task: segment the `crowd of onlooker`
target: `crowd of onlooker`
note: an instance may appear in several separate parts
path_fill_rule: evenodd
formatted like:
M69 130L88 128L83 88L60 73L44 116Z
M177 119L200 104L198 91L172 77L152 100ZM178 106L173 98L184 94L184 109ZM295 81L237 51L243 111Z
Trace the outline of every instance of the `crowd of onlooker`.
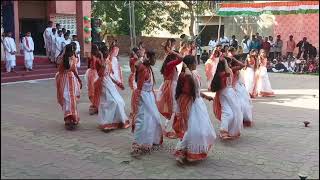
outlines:
M204 62L209 58L213 50L217 44L221 44L224 50L232 46L237 50L238 57L244 62L247 57L248 53L253 49L259 51L262 49L267 53L268 57L268 72L280 72L303 73L315 73L319 72L319 59L317 50L315 46L308 42L306 37L297 43L294 40L291 34L286 42L282 40L280 35L277 35L276 40L271 36L263 38L258 32L250 38L246 35L240 43L234 34L230 39L223 35L217 41L213 38L208 42L209 49L209 53L205 50L202 51L200 59ZM297 47L298 49L298 53L295 57L294 52ZM286 54L282 54L285 47Z

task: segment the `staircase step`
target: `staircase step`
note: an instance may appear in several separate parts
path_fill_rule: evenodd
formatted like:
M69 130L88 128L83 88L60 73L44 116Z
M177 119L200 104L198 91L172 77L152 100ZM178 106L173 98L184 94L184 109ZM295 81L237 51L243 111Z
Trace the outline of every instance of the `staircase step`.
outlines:
M24 70L21 70L13 72L7 73L8 72L3 72L1 73L1 77L5 77L20 76L26 76L35 74L39 74L54 73L58 71L57 68L53 67L49 68L44 68L38 69L36 68L32 70L34 71L28 71L28 72L23 69ZM82 67L78 68L78 72L80 70L85 70L88 68L84 66L80 66Z
M33 69L37 69L48 68L56 68L56 65L52 63L48 63L46 64L35 64L33 65ZM23 65L17 65L15 68L16 71L23 70L23 71L25 70L25 66ZM5 72L6 70L5 66L3 66L5 65L1 66L1 72ZM82 67L87 67L87 65L83 63L81 66Z
M19 75L7 77L1 77L1 83L15 82L20 81L35 80L39 79L54 78L56 73L57 72L49 72L51 73L37 74L30 74L23 76ZM81 69L77 72L79 72L79 75L81 75L85 74L86 70L87 69Z
M37 65L33 67L33 71L29 71L32 72L36 72L42 70L57 69L56 66L57 65L51 64L44 64L40 65ZM15 66L17 67L15 69L16 73L21 72L26 72L25 67L23 66ZM1 75L6 74L7 74L6 69L1 69ZM81 66L79 66L81 67L77 69L85 69L89 68L85 65Z

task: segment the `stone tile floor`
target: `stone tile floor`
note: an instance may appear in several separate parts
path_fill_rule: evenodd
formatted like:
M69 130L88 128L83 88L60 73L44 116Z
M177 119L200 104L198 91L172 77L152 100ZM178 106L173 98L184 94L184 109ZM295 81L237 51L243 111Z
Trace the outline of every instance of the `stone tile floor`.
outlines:
M177 140L165 139L163 147L158 151L154 152L139 159L132 158L129 153L131 148L132 136L131 132L127 129L104 133L97 129L97 123L96 116L90 116L88 112L89 102L86 88L84 87L79 104L81 123L77 131L70 132L64 129L63 114L57 103L54 79L1 85L1 178L132 178L254 178L264 178L268 179L279 178L299 178L297 173L305 173L311 178L319 179L319 77L307 75L277 74L269 74L276 97L270 98L260 98L253 100L255 127L244 129L240 139L226 142L222 142L218 139L207 160L198 163L186 165L182 167L177 166L172 154ZM127 83L127 78L129 74L128 57L120 57L120 63L122 64L127 88L121 94L127 103L126 111L129 115L130 90ZM159 72L162 62L158 62L154 68L157 83L156 87L160 86L162 79ZM216 130L218 129L219 125L212 112L212 103L206 102ZM204 64L197 67L203 78L203 85L205 85ZM303 120L311 121L310 127L304 128Z

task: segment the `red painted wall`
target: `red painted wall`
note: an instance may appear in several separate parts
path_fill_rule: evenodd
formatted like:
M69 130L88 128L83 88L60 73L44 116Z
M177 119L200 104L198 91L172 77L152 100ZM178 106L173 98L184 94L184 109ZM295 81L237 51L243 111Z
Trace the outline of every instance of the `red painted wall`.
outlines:
M284 42L283 53L286 53L286 41L290 38L288 37L293 34L295 42L298 43L303 37L307 37L308 41L318 49L319 49L319 14L310 14L306 15L302 14L297 14L299 15L286 15L276 16L274 27L274 36L280 34L282 38L281 38ZM296 47L295 51L297 54L298 50Z
M59 14L76 14L76 1L55 1L56 5L56 13Z

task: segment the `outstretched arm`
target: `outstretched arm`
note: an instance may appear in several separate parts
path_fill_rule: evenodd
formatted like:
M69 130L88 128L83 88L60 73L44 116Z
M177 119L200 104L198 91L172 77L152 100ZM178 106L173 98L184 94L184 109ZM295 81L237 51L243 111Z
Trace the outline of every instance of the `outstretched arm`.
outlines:
M202 91L200 94L202 98L207 99L209 101L213 100L213 97L205 95Z
M232 58L232 61L235 62L235 65L231 68L233 71L240 70L245 67L245 64L238 60L234 58Z

